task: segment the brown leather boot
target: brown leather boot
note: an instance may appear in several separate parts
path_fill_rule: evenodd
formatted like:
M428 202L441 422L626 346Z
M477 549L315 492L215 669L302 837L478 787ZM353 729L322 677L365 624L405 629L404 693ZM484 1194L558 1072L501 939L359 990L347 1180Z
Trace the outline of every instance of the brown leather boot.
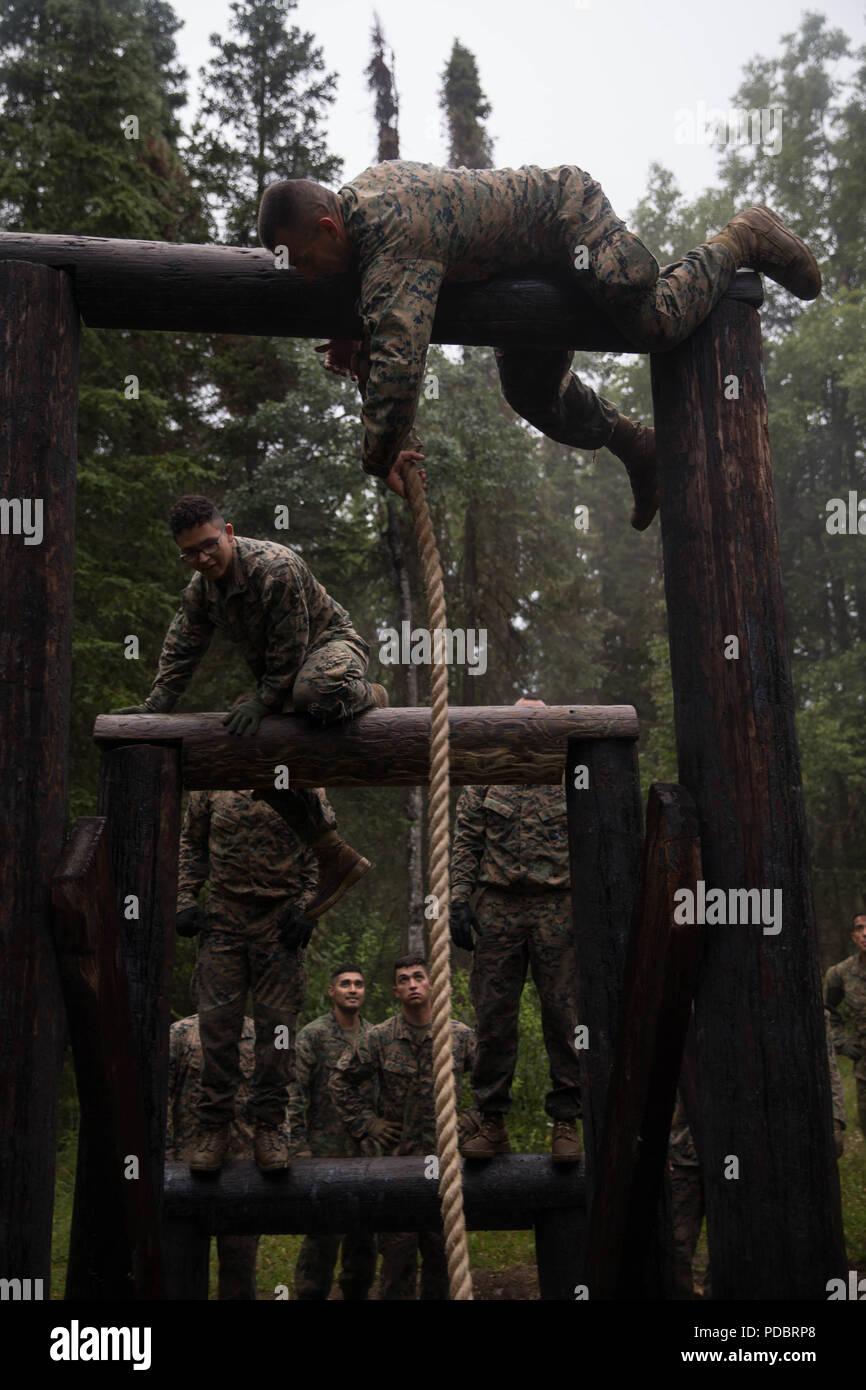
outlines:
M576 1162L580 1159L582 1152L582 1146L574 1121L558 1120L554 1125L551 1153L554 1163Z
M317 918L337 902L371 867L370 861L359 854L340 837L336 831L330 829L316 839L311 846L318 862L318 886L316 896L304 909L306 916L313 919Z
M192 1172L216 1172L223 1166L230 1139L230 1127L226 1125L221 1127L202 1129L198 1141L188 1150L187 1163Z
M282 1128L256 1125L254 1137L254 1156L257 1166L263 1171L273 1171L284 1170L289 1167L289 1145Z
M651 523L657 511L659 503L658 488L658 467L656 459L654 430L620 415L611 438L605 446L625 464L634 499L634 504L631 515L631 526L640 531L645 530Z
M460 1148L463 1155L470 1159L486 1159L496 1155L510 1153L511 1148L503 1116L499 1114L489 1114L481 1116L481 1122L476 1132L461 1143Z
M780 217L767 207L754 206L736 215L710 242L720 241L731 249L740 267L748 267L765 274L802 300L813 300L820 294L822 282L820 270L814 256L805 242L788 229Z
M371 683L372 690L375 700L375 708L389 708L389 698L385 687L380 684Z

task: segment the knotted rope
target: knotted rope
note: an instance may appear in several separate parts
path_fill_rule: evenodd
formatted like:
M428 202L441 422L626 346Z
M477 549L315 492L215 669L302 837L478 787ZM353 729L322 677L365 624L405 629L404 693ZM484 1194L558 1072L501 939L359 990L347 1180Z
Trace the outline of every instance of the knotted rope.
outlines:
M433 1076L439 1169L439 1185L451 1300L473 1300L464 1212L457 1124L457 1104L452 1051L449 909L449 759L448 676L444 637L437 643L435 633L446 626L443 576L424 487L413 462L403 474L423 568L432 648L430 779L428 820L430 889L437 910L430 923L430 964L433 1046Z

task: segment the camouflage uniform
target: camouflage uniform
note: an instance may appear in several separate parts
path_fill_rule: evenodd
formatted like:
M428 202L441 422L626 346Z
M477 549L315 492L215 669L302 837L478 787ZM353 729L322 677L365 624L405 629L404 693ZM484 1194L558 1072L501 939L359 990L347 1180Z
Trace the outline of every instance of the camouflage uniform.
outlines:
M415 1027L400 1013L371 1029L356 1052L346 1051L329 1078L329 1091L350 1133L360 1140L367 1134L377 1115L400 1126L400 1137L390 1153L396 1155L437 1153L433 1080L432 1026ZM444 1238L439 1232L380 1234L378 1244L382 1259L379 1294L381 1300L406 1300L416 1298L417 1254L422 1257L421 1300L447 1300L449 1290ZM471 1068L475 1054L475 1035L465 1024L451 1022L455 1083L459 1099L463 1074Z
M361 277L360 310L369 344L370 372L363 411L365 471L385 477L406 442L414 420L439 291L443 283L478 280L523 266L542 265L576 279L636 348L643 351L671 348L691 334L727 289L737 269L732 251L719 244L703 245L660 273L655 258L615 215L599 184L576 166L490 170L447 169L403 161L390 161L365 171L338 192L345 229L357 258ZM549 436L572 447L596 448L609 441L620 412L581 383L570 370L571 351L510 349L496 352L504 393L512 408ZM575 268L580 248L586 249L588 268Z
M307 903L316 891L317 870L313 851L301 843L282 818L250 791L193 791L190 796L183 824L180 847L178 912L196 904L200 889L209 877L211 889L206 906L207 924L201 933L195 971L197 1001L204 1058L200 1119L203 1126L217 1128L231 1119L239 1078L237 1040L242 1025L248 989L252 994L256 1035L255 1064L249 1108L251 1117L267 1127L279 1125L284 1117L296 1020L304 992L303 953L286 949L278 938L279 919L289 903ZM289 1028L290 1048L275 1047L275 1027ZM326 817L331 808L322 798L322 814Z
M166 1158L184 1162L187 1149L197 1143L200 1137L198 1114L202 1057L198 1018L194 1014L173 1024L170 1031ZM218 1234L217 1239L219 1262L218 1299L223 1300L254 1300L256 1296L256 1262L259 1237L255 1235L232 1235ZM244 1112L254 1065L254 1027L252 1019L244 1017L240 1043L240 1066L242 1078L236 1098L237 1108L232 1119L228 1155L232 1158L251 1158L253 1151L253 1130Z
M293 1148L309 1148L315 1157L356 1157L362 1155L362 1144L349 1132L338 1113L328 1088L329 1077L346 1049L356 1050L372 1026L359 1017L356 1029L341 1028L333 1010L302 1028L297 1038L294 1073L290 1083L288 1113ZM374 1278L376 1257L375 1237L371 1232L305 1236L295 1269L295 1296L300 1300L322 1300L328 1298L339 1251L342 1242L342 1266L339 1281L344 1300L364 1300Z
M572 923L565 793L562 786L511 786L465 787L459 798L452 850L452 899L466 899L479 886L482 890L474 908L479 924L470 986L477 1016L478 1055L471 1080L478 1110L486 1114L505 1114L511 1106L511 1087L517 1060L520 999L529 964L540 998L543 1034L549 1061L552 1086L544 1105L553 1120L572 1120L581 1114L579 1065L574 1043L578 1021L576 995L576 957Z
M824 1001L830 1012L835 1049L854 1060L854 1075L857 1091L858 1121L862 1132L866 1137L866 957L858 950L855 954L830 968L825 976ZM840 1007L843 1003L847 1019L843 1019Z
M271 713L300 710L321 721L346 718L375 704L370 683L364 678L369 656L369 645L354 631L347 612L329 595L296 552L274 542L234 537L231 567L223 579L212 582L196 571L184 590L180 606L167 631L148 704L156 711L170 712L189 683L217 628L239 647L258 682L257 695ZM314 791L286 789L265 794L306 844L335 825L323 813L322 804Z

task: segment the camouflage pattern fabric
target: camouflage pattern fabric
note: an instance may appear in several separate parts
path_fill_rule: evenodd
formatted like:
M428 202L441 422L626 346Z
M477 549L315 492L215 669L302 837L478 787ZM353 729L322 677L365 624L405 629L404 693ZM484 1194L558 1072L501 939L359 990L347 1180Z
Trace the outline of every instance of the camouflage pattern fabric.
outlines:
M542 265L577 278L636 348L649 351L673 346L693 332L724 292L737 270L732 252L720 245L703 246L660 273L656 259L616 216L599 184L576 166L492 170L445 169L403 161L390 161L365 171L338 192L343 219L361 274L360 310L370 346L370 368L363 410L365 471L386 477L413 426L439 290L443 283L478 280L521 266ZM612 407L602 402L588 410L588 435L602 435ZM537 403L543 418L551 405L547 397ZM505 375L514 378L518 371L505 358ZM547 373L543 394L549 398L552 377Z
M529 966L540 998L543 1035L549 1062L551 1087L545 1098L545 1111L553 1120L572 1120L581 1115L579 1059L574 1045L578 1018L576 996L577 969L570 893L559 889L539 895L485 887L474 908L479 925L470 983L471 995L476 1010L478 1045L471 1081L477 1107L485 1114L507 1113L511 1105L511 1088L517 1061L520 999Z
M379 1285L379 1297L381 1301L414 1300L417 1295L417 1270L419 1253L422 1263L420 1301L447 1301L449 1297L449 1284L444 1236L440 1233L427 1231L415 1233L381 1233L377 1239L382 1260Z
M544 893L551 889L570 889L570 875L565 792L563 786L498 785L487 787L465 787L459 796L452 850L451 880L453 898L464 899L477 888L490 886L530 893Z
M338 1282L344 1301L365 1301L374 1280L377 1254L376 1237L372 1232L305 1236L295 1268L294 1281L295 1298L300 1301L321 1301L327 1299L330 1292L338 1256L341 1250L341 1268Z
M193 1015L174 1023L170 1030L166 1156L169 1160L184 1161L188 1149L200 1136L198 1113L202 1057L197 1015ZM217 1237L219 1267L218 1295L219 1301L256 1300L256 1266L259 1235L221 1235ZM251 1158L253 1154L253 1131L245 1112L254 1065L254 1027L252 1019L244 1018L240 1041L241 1080L236 1097L236 1108L231 1124L229 1158Z
M673 1250L673 1273L676 1298L691 1300L694 1296L693 1269L694 1258L705 1214L704 1187L700 1168L685 1164L672 1164L670 1170L670 1183Z
M840 1123L842 1128L846 1128L847 1118L841 1075L839 1070L834 1043L832 1020L830 1010L825 1007L824 1012L828 1060L831 1088L832 1111L834 1120Z
M291 902L307 902L314 894L317 880L316 859L274 811L247 791L191 792L181 834L178 909L194 905L209 874L212 889L206 905L207 923L200 936L195 972L195 983L203 1057L200 1124L215 1127L230 1121L239 1080L238 1045L248 994L251 990L256 1039L255 1060L249 1103L250 1116L267 1127L284 1122L296 1020L304 998L303 952L286 950L277 936L281 915ZM276 1047L278 1026L286 1029L289 1047ZM327 802L320 802L323 816L334 816Z
M374 1120L380 1116L400 1127L400 1138L389 1152L393 1155L432 1154L436 1152L436 1137L432 1058L432 1026L418 1028L407 1022L402 1012L370 1029L355 1052L346 1051L329 1077L330 1094L349 1132L360 1140L366 1136ZM475 1055L475 1034L466 1025L452 1020L452 1050L458 1101L462 1088L462 1074L471 1069Z
M831 1016L835 1049L855 1061L853 1072L856 1083L858 1122L862 1133L866 1138L866 959L860 951L831 967L825 976L824 999Z

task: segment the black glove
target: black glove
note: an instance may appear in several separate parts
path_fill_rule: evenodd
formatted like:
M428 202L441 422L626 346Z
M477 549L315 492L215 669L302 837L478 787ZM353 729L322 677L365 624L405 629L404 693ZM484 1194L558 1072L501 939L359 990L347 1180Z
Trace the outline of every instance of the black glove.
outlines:
M281 920L279 928L279 936L282 943L288 950L297 950L305 948L309 942L316 924L314 920L307 917L301 907L297 904L292 904L286 911Z
M478 932L479 926L477 919L468 901L462 900L451 904L450 917L450 931L452 942L458 947L468 951L474 951L475 945L473 934Z
M176 913L176 933L183 937L192 937L199 933L206 924L206 915L200 907L192 906Z

